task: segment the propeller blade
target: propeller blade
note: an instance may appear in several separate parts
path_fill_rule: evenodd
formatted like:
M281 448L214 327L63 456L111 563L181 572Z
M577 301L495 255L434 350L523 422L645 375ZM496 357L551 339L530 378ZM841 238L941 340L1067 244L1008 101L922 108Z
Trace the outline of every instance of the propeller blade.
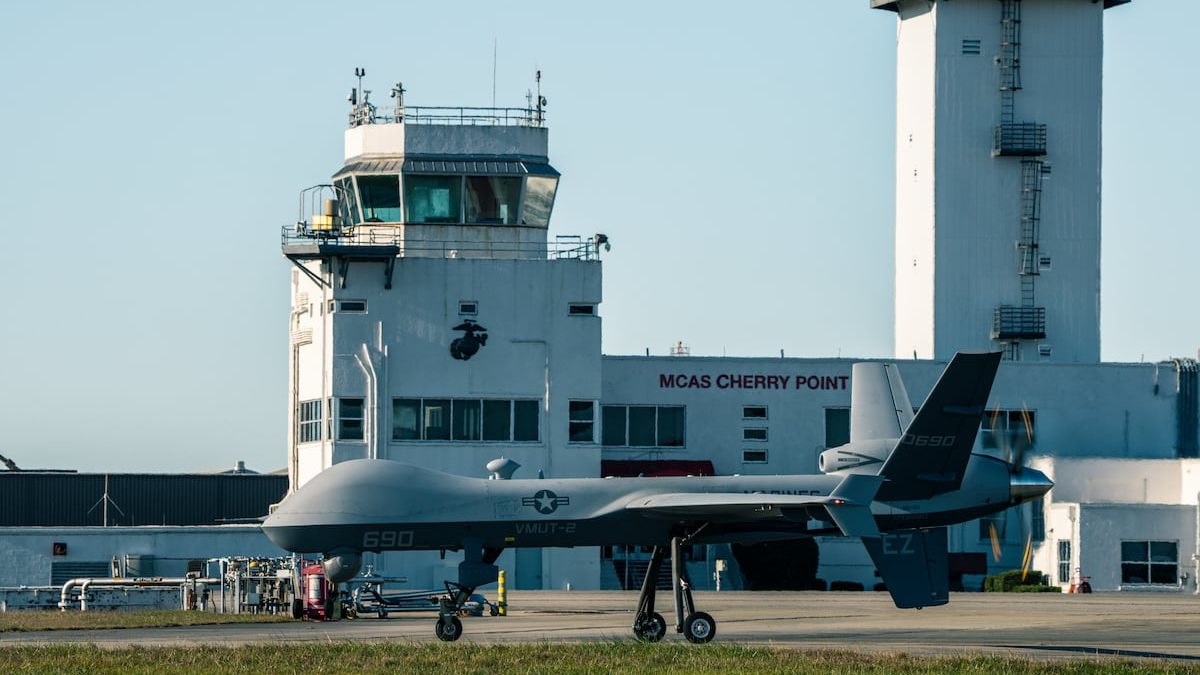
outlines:
M1031 566L1032 558L1032 531L1028 536L1023 556L1021 580L1024 582Z
M1012 463L1011 446L1007 431L1007 424L1004 429L998 429L998 422L1001 418L1001 410L995 409L990 412L990 418L989 422L992 437L998 448L1002 453L1004 461L1010 464Z
M1002 551L997 530L994 522L989 523L989 534L994 562L1000 562L1002 555Z

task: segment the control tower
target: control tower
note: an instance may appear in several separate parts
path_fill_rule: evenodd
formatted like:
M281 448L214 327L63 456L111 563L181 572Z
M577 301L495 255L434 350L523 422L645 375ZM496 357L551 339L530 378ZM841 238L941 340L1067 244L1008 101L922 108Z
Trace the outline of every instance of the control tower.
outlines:
M1101 122L1103 10L1130 0L870 0L870 6L898 14L895 288L895 352L898 357L947 359L960 349L999 349L1010 359L1084 363L1099 362Z
M488 461L504 456L522 466L516 477L599 476L600 322L602 236L551 237L548 232L560 175L549 163L547 129L541 94L525 108L406 107L399 83L392 90L394 105L382 111L371 102L360 82L352 92L344 160L329 182L301 191L298 221L282 230L282 254L292 263L289 367L289 478L292 491L334 463L362 458L392 459L461 475L485 477ZM598 587L600 577L596 552L519 549L505 564L517 588ZM438 570L452 563L435 555L409 554L366 560L379 572L402 573L420 588L434 587L444 578Z

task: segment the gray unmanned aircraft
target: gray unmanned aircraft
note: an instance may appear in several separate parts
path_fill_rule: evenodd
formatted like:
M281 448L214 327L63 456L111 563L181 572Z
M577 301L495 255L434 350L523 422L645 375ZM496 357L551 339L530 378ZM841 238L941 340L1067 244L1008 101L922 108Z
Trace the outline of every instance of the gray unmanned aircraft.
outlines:
M333 465L286 498L262 525L269 539L291 552L323 554L327 579L338 584L357 575L364 551L462 550L457 582L449 582L434 631L441 640L456 641L463 629L456 615L475 588L497 581L496 559L505 548L622 545L654 546L639 598L632 632L640 639L656 642L664 636L668 624L655 610L655 580L669 550L671 562L675 629L692 642L707 642L715 636L716 620L695 608L680 548L684 544L755 542L832 535L861 538L897 607L917 608L948 603L947 526L1003 510L1045 494L1054 485L1042 472L971 452L1001 355L993 353L958 353L915 415L894 364L858 363L853 368L850 443L825 451L820 458L821 475L532 479L491 480L450 475L388 460L354 460Z

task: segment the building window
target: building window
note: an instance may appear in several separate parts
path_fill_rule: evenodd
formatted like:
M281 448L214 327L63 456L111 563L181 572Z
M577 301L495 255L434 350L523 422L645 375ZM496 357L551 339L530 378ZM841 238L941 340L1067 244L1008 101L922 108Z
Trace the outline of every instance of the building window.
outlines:
M824 412L825 434L825 447L830 448L844 445L850 441L850 408L825 408Z
M627 406L602 406L602 445L607 446L627 446Z
M768 419L768 411L767 406L743 406L743 419Z
M557 178L550 177L530 176L526 180L526 184L524 210L521 224L542 227L546 227L550 218L555 198L557 183Z
M421 417L421 401L417 399L394 399L392 417L392 440L421 440L422 427L420 423Z
M573 316L595 316L596 305L592 304L574 303L569 305L568 315Z
M431 223L456 224L461 222L462 199L462 176L412 175L404 175L405 222L412 224Z
M1174 541L1121 541L1121 576L1123 584L1145 584L1178 585L1178 543Z
M485 441L508 442L535 442L539 440L538 425L538 400L481 399L392 399L392 441L443 441L470 442Z
M461 301L459 304L459 314L465 316L473 316L478 314L478 303L474 301Z
M512 401L506 400L482 400L482 441L508 441L512 439Z
M539 440L539 400L516 400L514 405L513 441L526 441L535 442Z
M507 225L516 223L522 179L518 177L488 176L466 176L466 222L474 224L492 224Z
M360 398L338 398L338 440L363 440L364 418L364 400Z
M1036 499L1030 502L1030 534L1032 542L1042 542L1045 538L1044 499Z
M985 410L979 433L980 442L983 448L997 448L1007 450L1023 446L1025 448L1032 446L1035 439L1036 412L1024 409L1008 410Z
M476 441L481 440L482 414L480 400L464 400L454 399L452 403L452 415L453 419L452 432L452 440L459 441Z
M336 312L346 312L365 313L367 309L366 302L361 300L328 300L328 311L331 313Z
M603 406L603 426L602 443L607 446L650 447L684 447L686 440L686 408L682 406L615 406Z
M451 410L451 404L449 399L424 399L422 403L422 412L424 431L423 436L424 440L450 440Z
M322 429L322 403L320 399L299 402L298 410L298 443L314 442L323 440Z
M768 438L768 433L766 428L745 428L743 431L743 440L754 441L766 441Z
M363 175L356 178L359 189L364 220L368 223L391 222L400 222L400 183L398 175Z
M763 449L759 450L743 450L743 463L767 463L767 450Z
M1071 576L1070 572L1072 552L1070 540L1058 540L1057 552L1058 562L1058 583L1067 584L1071 583Z
M595 421L595 403L591 401L569 401L569 442L576 443L595 443L594 431Z

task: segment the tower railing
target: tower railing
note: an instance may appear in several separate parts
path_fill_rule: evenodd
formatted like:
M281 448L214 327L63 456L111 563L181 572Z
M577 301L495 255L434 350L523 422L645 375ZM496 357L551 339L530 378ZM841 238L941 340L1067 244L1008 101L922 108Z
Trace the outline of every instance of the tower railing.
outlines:
M992 152L993 156L1040 156L1046 154L1047 138L1047 125L1028 122L1015 123L1010 122L998 124L994 129L993 146Z
M600 259L596 237L586 237L579 235L556 235L553 239L543 242L515 242L467 240L435 240L406 237L402 228L350 228L332 231L315 231L301 224L282 226L281 231L281 243L283 247L314 245L331 247L395 247L397 256L456 258L479 258L483 257L594 260Z
M390 110L381 110L372 105L357 107L350 116L350 127L374 124L391 124L396 123L430 125L475 126L512 126L545 127L545 111L534 108L511 108L455 106L411 106Z
M1031 339L1041 339L1045 337L1045 307L1025 307L1001 306L994 309L992 332L991 337L995 340Z

